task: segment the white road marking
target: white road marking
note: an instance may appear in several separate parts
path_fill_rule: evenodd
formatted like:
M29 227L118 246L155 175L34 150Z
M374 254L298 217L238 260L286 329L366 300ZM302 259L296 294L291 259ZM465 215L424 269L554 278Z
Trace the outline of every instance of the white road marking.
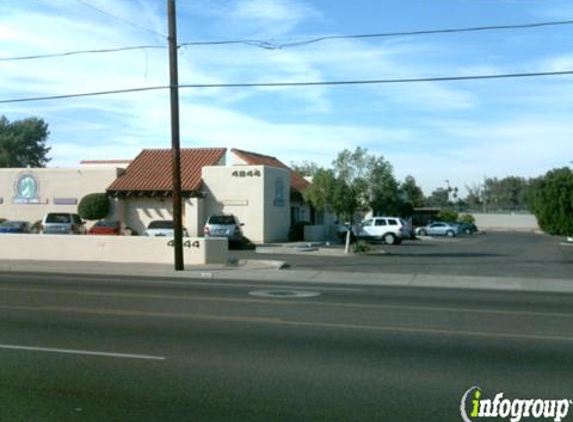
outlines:
M41 347L37 347L18 345L0 344L0 349L32 351L41 352L82 355L106 357L133 359L156 360L162 361L166 359L165 357L157 356L134 354L103 352L79 350Z

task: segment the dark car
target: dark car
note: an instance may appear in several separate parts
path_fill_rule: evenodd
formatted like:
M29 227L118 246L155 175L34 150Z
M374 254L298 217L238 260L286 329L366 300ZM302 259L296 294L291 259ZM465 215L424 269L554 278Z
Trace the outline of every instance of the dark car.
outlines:
M477 226L475 224L471 223L471 224L461 222L463 223L458 223L459 228L461 233L466 234L473 234L477 232L478 230Z
M25 221L7 221L0 224L0 233L31 233L31 226L29 222Z
M99 221L95 223L93 227L89 229L88 234L93 235L124 235L122 225L120 221L109 221L105 220L103 221Z

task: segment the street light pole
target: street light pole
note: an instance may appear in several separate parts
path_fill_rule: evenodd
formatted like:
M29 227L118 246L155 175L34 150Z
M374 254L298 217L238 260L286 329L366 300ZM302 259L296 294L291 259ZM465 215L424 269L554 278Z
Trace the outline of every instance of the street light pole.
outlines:
M168 37L169 49L170 83L171 123L172 145L172 192L173 214L174 236L174 262L176 271L182 271L184 267L182 234L183 236L182 223L181 177L181 168L179 107L177 45L176 13L175 0L167 0L168 18Z

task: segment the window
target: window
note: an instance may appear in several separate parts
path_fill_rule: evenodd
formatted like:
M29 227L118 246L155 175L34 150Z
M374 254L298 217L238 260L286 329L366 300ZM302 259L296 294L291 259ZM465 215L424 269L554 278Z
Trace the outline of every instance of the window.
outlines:
M391 226L397 226L398 224L398 222L394 219L388 219L388 224Z
M47 215L46 219L46 223L52 223L67 224L71 223L70 214L65 214L51 213Z
M153 221L149 224L148 229L173 229L173 221L169 220L162 220L160 221Z
M367 219L369 220L365 220L362 222L362 226L363 226L367 227L372 226L373 220L371 219Z
M375 225L378 226L386 226L387 224L386 220L384 219L376 219L375 221Z
M221 216L211 216L209 220L209 224L216 225L232 225L236 224L235 219L233 216L220 215Z

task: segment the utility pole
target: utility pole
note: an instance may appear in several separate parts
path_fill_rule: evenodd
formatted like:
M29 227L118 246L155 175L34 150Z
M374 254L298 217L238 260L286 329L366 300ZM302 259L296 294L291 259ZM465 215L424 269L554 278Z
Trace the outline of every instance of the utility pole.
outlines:
M170 82L171 118L172 148L172 171L173 175L172 192L174 235L174 256L175 270L180 271L184 270L183 250L182 210L181 189L181 164L180 141L179 104L178 71L178 64L177 55L178 51L177 42L176 13L175 0L167 0L168 16L168 38L169 48Z

